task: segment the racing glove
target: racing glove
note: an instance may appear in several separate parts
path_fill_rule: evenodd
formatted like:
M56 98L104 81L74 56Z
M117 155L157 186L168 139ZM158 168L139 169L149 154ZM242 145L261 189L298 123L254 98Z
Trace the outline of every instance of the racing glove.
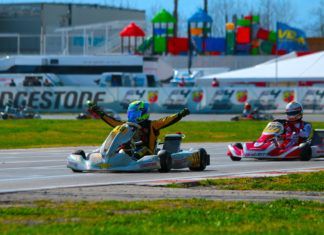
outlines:
M88 111L92 113L99 114L97 115L103 116L104 114L104 113L101 108L94 103L90 101L87 101L88 107Z
M190 114L190 110L187 108L185 108L179 112L179 116L183 118L184 117Z

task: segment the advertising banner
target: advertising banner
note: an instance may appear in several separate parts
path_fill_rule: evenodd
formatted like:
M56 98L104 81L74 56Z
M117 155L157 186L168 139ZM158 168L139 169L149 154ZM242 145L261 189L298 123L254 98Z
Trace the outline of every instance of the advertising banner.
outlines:
M83 111L87 108L86 101L91 100L106 108L111 108L118 112L126 112L129 103L135 100L142 100L149 103L151 112L162 113L170 113L177 112L187 106L193 113L217 113L221 114L230 113L241 113L245 102L249 102L253 108L257 108L260 110L274 112L283 112L287 103L296 100L302 103L306 112L324 113L324 87L282 87L276 88L242 87L166 87L146 88L126 87L112 88L90 87L21 87L0 87L0 112L4 109L10 99L15 107L28 106L39 112L57 113L62 112L78 112Z
M305 111L317 113L323 113L324 111L324 89L322 88L302 88L304 89L299 89L298 101L302 104Z
M91 100L97 103L102 104L114 104L117 96L117 90L112 89L112 90L98 88L76 87L48 87L44 88L34 87L15 87L11 88L0 88L0 110L3 110L7 102L10 100L12 100L14 107L27 106L40 112L74 112L84 110L86 107L86 101Z

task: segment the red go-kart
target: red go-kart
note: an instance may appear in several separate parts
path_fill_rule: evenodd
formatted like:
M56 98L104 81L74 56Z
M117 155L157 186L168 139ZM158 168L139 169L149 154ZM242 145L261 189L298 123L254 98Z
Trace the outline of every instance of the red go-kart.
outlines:
M228 149L227 154L233 161L239 161L243 158L268 159L299 159L303 161L307 161L314 157L322 157L317 154L323 147L323 140L310 140L300 141L298 133L294 133L289 136L284 133L284 126L282 122L276 121L268 123L259 139L255 142L239 143L228 145ZM322 130L316 130L313 136L322 136Z

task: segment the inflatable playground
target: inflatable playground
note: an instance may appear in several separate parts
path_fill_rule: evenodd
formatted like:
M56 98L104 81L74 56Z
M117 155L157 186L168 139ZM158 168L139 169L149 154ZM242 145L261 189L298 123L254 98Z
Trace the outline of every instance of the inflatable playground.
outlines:
M291 49L291 44L281 47L277 47L278 37L278 32L267 29L261 25L259 15L249 15L239 18L234 16L231 22L227 22L224 26L226 30L226 37L214 37L212 34L212 27L213 21L211 16L206 13L203 9L198 9L187 21L187 37L177 37L175 28L176 26L176 19L167 11L163 9L155 15L151 21L152 25L152 32L150 36L146 36L145 31L133 22L124 28L119 34L121 38L121 48L122 52L146 55L163 55L167 54L176 55L187 55L191 53L198 55L283 55L293 50L302 53L307 52L307 46L306 42L302 40L304 35L302 31L283 24L277 24L277 30L287 29L300 32L299 38L296 38L297 43Z

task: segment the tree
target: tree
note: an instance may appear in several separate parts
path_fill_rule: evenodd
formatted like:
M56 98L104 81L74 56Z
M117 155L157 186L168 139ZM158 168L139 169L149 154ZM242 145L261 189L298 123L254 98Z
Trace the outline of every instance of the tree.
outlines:
M212 31L213 31L213 35L218 36L225 36L225 26L226 22L231 21L232 21L232 16L246 14L244 13L249 12L250 8L247 4L246 1L234 0L210 0L209 5L209 9L210 7L209 13L213 20Z
M306 24L306 28L311 36L318 37L324 37L324 0L320 0L317 6L314 7L310 12L312 21L307 25Z
M242 0L210 0L210 10L209 12L213 19L213 34L217 36L225 36L225 26L226 22L231 22L233 17L235 15L239 18L244 15L251 14L259 15L260 17L262 27L269 29L276 30L276 22L279 21L289 23L293 22L295 14L295 8L292 4L290 0L254 0L249 2Z
M287 0L259 0L258 15L260 15L260 19L262 27L273 30L276 30L276 24L278 21L290 24L292 23L293 25L296 11L295 7L293 6L291 1Z

